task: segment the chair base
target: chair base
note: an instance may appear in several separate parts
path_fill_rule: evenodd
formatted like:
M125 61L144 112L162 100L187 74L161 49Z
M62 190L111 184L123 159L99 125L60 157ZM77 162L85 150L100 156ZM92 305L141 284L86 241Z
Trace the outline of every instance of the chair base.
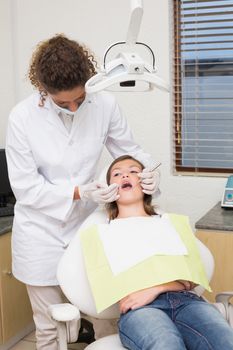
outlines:
M81 318L81 324L78 338L77 342L79 343L83 343L90 344L94 342L95 341L95 337L94 330L93 326L91 322L83 318Z

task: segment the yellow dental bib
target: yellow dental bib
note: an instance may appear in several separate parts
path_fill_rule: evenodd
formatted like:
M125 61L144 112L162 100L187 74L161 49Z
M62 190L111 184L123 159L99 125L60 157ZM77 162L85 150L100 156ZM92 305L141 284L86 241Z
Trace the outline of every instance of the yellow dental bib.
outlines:
M94 225L84 230L80 233L80 237L85 263L87 275L96 305L97 313L102 311L130 293L164 283L181 279L191 281L202 286L209 291L211 291L200 256L195 237L189 224L189 219L185 216L173 214L169 214L168 217L181 239L187 250L188 255L154 255L141 262L125 271L122 272L117 275L113 275L104 251L103 245L98 233L98 225ZM133 245L128 252L133 251Z

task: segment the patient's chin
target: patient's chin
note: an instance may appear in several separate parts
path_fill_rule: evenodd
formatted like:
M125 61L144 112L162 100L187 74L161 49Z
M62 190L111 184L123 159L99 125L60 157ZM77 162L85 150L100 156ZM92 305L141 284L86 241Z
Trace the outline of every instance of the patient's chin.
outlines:
M143 192L139 191L141 192L136 193L132 191L120 191L119 194L120 196L118 200L117 201L118 204L122 204L126 205L129 204L133 204L139 201L142 201L144 196Z

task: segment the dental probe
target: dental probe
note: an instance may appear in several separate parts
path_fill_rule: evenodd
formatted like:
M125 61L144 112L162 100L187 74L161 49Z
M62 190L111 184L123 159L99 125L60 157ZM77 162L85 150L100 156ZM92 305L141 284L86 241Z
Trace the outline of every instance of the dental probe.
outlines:
M160 162L149 171L153 171L157 169L162 163Z
M156 170L162 163L160 162L158 163L150 170L151 172ZM136 182L135 186L142 181L141 180L140 178L137 183Z

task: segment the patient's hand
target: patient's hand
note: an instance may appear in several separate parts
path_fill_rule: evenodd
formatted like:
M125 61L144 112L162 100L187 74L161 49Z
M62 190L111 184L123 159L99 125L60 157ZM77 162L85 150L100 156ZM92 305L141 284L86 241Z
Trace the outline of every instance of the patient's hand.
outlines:
M158 290L156 289L159 287L153 287L151 288L145 289L135 292L134 292L120 300L119 305L120 311L121 313L125 313L130 309L135 309L141 307L150 303L160 294Z
M184 285L185 289L185 290L189 291L193 289L198 285L193 282L184 280L178 280L178 282L182 283Z
M120 311L121 313L125 313L129 310L137 309L138 308L146 305L150 303L154 300L162 293L169 291L179 291L184 290L186 289L183 283L177 282L179 281L173 281L175 282L170 282L155 286L135 292L132 293L120 300L119 305Z

